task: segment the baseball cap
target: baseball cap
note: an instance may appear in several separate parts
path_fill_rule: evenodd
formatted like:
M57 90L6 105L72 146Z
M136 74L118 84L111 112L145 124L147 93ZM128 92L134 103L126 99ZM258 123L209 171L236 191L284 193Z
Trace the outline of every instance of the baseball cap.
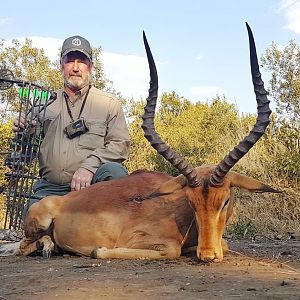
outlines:
M84 54L92 61L92 50L89 41L82 37L77 35L78 36L72 36L68 38L63 42L61 54L61 58L70 52L74 51L78 51L83 53Z

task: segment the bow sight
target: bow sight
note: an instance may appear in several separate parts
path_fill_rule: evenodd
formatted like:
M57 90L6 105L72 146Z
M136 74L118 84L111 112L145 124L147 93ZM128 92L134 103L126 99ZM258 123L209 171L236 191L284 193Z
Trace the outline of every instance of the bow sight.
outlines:
M28 200L32 192L32 188L35 181L38 177L38 156L43 136L43 132L42 127L45 115L45 108L56 99L56 93L50 89L34 83L22 80L15 79L11 71L7 69L0 69L0 93L3 112L1 125L9 120L7 108L11 102L17 100L17 109L13 109L15 118L20 121L21 117L25 117L26 121L25 129L19 127L13 138L7 142L6 149L1 147L1 152L3 164L2 171L0 176L4 176L4 183L0 190L4 196L6 206L6 210L4 224L4 228L22 229L22 215L24 207Z

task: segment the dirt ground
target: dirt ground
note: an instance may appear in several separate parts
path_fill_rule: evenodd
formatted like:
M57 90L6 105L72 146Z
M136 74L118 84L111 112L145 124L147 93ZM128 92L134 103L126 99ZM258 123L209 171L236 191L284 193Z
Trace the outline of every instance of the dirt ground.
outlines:
M272 240L266 237L258 237L254 240L229 240L230 250L222 263L200 264L194 256L181 257L177 260L167 261L159 261L137 260L132 261L120 260L100 260L66 255L62 256L54 256L49 259L44 259L40 256L22 257L0 257L0 299L82 299L86 300L93 299L218 299L270 299L300 299L300 239Z

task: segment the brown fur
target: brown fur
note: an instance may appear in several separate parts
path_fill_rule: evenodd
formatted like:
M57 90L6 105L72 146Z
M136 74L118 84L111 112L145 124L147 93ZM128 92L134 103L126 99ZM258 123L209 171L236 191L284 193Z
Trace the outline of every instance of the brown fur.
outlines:
M65 251L71 252L79 255L92 256L99 258L125 258L174 259L180 255L181 249L197 245L197 256L204 261L221 261L223 257L223 249L225 244L222 240L225 225L232 212L232 201L230 197L230 188L234 185L258 191L265 188L263 184L255 180L232 172L228 174L222 187L215 188L208 185L192 188L188 186L185 177L181 175L174 178L166 174L155 172L137 172L121 179L97 183L85 189L62 196L50 196L45 198L31 207L25 220L25 230L27 242L32 243L41 237L41 231L47 234L52 225L54 242ZM204 166L195 169L205 183L214 166ZM197 222L193 222L195 213ZM198 235L196 226L200 227Z

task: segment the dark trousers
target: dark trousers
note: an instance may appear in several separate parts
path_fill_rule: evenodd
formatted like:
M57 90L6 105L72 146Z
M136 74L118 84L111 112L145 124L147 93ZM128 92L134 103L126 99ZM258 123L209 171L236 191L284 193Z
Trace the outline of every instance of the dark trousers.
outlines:
M23 219L26 217L29 207L33 204L39 201L45 197L51 195L64 195L70 192L71 190L70 184L64 184L60 185L51 183L44 179L41 179L37 182L36 182L33 188L33 193L30 197L28 202L25 206L23 212ZM110 163L105 163L100 166L95 173L92 179L91 184L101 181L105 181L120 178L128 175L127 171L120 163L108 162Z

